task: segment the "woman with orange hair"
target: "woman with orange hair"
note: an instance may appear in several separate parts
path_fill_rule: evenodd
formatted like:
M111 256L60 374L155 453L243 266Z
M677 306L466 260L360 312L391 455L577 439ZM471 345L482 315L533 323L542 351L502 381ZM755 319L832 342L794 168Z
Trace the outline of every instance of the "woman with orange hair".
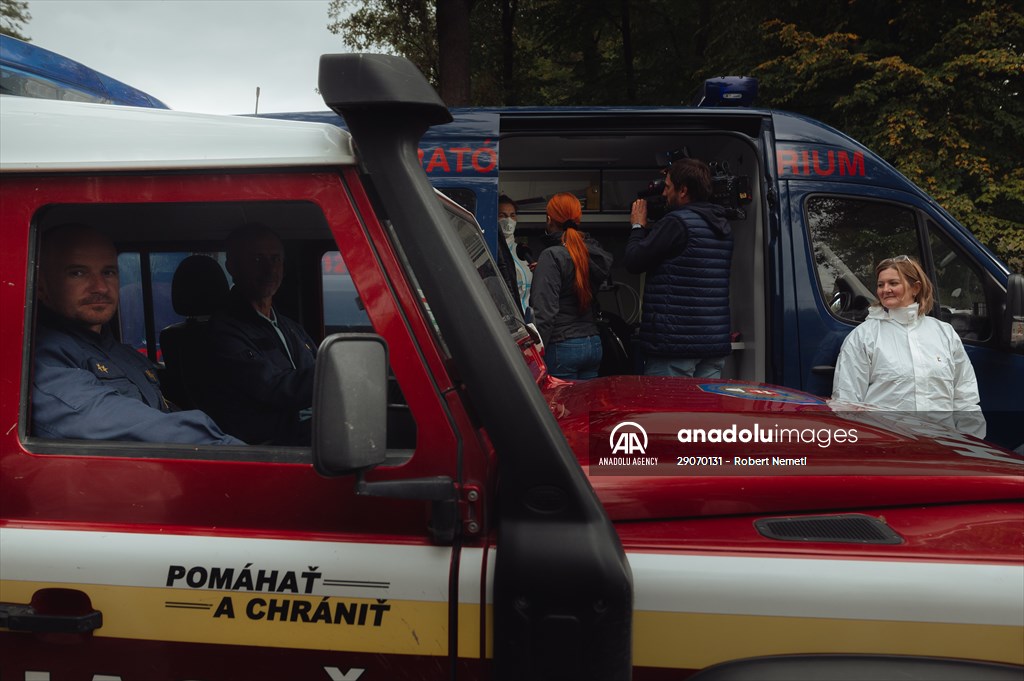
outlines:
M613 257L593 239L579 231L582 214L580 201L573 194L561 193L551 198L547 205L546 241L552 241L556 244L541 253L534 272L530 302L536 325L546 348L545 359L549 373L555 377L569 379L587 379L596 377L602 358L601 342L594 315L594 293L599 283L608 277Z

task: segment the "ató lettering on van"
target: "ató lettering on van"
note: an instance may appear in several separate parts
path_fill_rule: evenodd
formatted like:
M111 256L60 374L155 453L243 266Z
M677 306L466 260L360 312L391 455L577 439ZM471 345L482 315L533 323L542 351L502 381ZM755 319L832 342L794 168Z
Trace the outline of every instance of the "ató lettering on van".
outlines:
M425 149L421 147L418 151L418 156L421 164L428 175L449 174L459 175L464 174L483 175L495 173L498 167L497 149L491 145L491 140L486 140L482 146L439 146Z

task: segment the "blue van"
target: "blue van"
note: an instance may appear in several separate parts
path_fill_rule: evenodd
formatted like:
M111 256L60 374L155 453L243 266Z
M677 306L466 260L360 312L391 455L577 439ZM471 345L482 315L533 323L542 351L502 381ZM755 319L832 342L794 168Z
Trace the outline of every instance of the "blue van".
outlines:
M838 352L845 337L864 318L875 297L874 264L886 257L904 253L920 259L936 286L936 315L956 328L976 369L991 440L1017 449L1024 441L1024 281L931 198L875 153L839 131L804 116L766 109L705 105L667 108L518 108L453 110L455 122L430 129L420 144L421 163L435 186L475 213L492 248L497 248L497 197L505 193L518 202L518 239L536 243L543 231L546 199L560 190L574 192L584 205L583 226L614 254L621 256L630 231L629 206L658 177L668 158L685 154L708 161L716 171L716 199L732 207L735 242L731 283L734 347L723 377L778 384L829 397ZM639 321L643 280L618 266L598 297L605 317L629 348L629 334ZM344 125L340 116L325 112L266 115Z
M519 207L518 238L539 245L547 197L562 190L577 193L584 207L584 226L615 255L622 255L629 232L629 204L656 180L669 157L687 154L708 161L716 169L716 197L731 207L736 238L731 281L734 344L724 377L778 384L828 397L840 345L874 300L874 263L893 254L915 255L925 266L937 288L937 315L958 330L976 370L991 441L1013 448L1024 449L1024 389L1024 278L1012 272L936 202L868 148L824 124L799 115L745 106L751 100L730 82L709 82L700 107L642 108L517 108L453 110L455 122L430 129L420 142L420 160L433 185L476 215L492 250L497 248L497 203L500 193L516 199ZM0 83L2 93L167 109L158 99L53 52L7 36L0 36ZM168 289L175 265L191 253L152 254L145 263L132 254L122 254L123 290L122 339L159 361L160 347L146 347L158 330L182 318L166 305L158 306L153 320L132 312L146 270L156 286ZM612 371L625 371L633 364L629 337L639 322L643 280L618 266L598 297L606 324L624 355ZM365 316L348 275L324 257L325 327L358 327ZM264 114L268 117L345 124L334 112Z

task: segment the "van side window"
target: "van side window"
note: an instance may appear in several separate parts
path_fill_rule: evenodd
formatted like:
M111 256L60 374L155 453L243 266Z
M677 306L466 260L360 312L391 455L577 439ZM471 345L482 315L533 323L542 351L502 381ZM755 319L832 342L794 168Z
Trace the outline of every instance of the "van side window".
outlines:
M963 341L984 341L991 336L991 323L982 279L976 267L948 236L929 222L929 238L935 270L936 302L940 319L952 325Z
M833 196L816 196L807 200L805 210L812 243L819 288L823 302L833 315L850 322L859 323L866 318L869 306L875 302L876 279L874 267L882 259L904 253L921 260L916 219L913 211L907 207L884 202Z
M148 354L148 338L145 316L146 302L141 268L142 254L138 252L121 251L117 260L120 278L120 299L117 320L119 327L121 341L144 355ZM159 350L156 350L155 356L149 359L159 361Z
M335 250L326 252L321 258L322 276L322 294L325 335L342 332L358 332L371 331L372 327L364 306L357 293L351 276L340 252Z
M118 264L120 275L120 302L118 314L121 340L157 363L163 362L164 358L160 344L160 332L171 325L183 322L187 319L173 308L171 291L174 274L181 263L188 257L200 253L192 251L158 252L140 252L132 250L119 252ZM202 252L218 262L224 268L225 256L223 252ZM153 312L153 329L147 329L145 313L148 308ZM153 338L155 347L150 350L149 338ZM144 273L142 265L144 260L149 264Z

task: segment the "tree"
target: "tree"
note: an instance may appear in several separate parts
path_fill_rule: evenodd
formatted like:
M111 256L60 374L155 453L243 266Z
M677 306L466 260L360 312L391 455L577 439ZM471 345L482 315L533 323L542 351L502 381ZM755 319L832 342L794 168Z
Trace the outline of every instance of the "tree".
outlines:
M410 59L439 90L443 101L450 106L466 106L470 103L470 14L473 0L336 0L331 0L328 11L330 22L327 28L333 33L341 35L347 44L358 50L381 50L400 54Z
M438 85L437 46L436 29L433 3L425 0L331 0L328 11L329 21L328 28L332 33L340 35L346 44L356 50L369 51L381 51L404 56L414 63L434 85Z
M762 103L818 118L864 142L937 199L1016 270L1024 269L1024 106L1024 15L1019 5L1005 0L600 0L448 0L465 3L470 23L468 102L473 105L524 105L687 104L706 77L729 74L758 76ZM438 81L438 0L332 0L332 18L354 48L386 47L413 60L437 85ZM354 10L348 19L338 21L342 9Z
M470 104L470 11L473 0L436 0L436 19L439 63L438 67L441 99L450 106L466 106Z
M29 13L27 0L0 0L0 33L25 41L31 40L22 33L26 24L31 20L31 14Z
M811 19L801 16L764 17L757 29L735 36L748 43L748 55L728 54L719 48L704 69L706 74L741 69L760 78L766 104L804 113L834 125L872 148L935 198L1017 271L1024 269L1024 171L1019 160L1024 154L1024 16L1014 6L991 0L966 3L950 0L930 2L856 3L857 13L846 3L824 5L820 16Z

